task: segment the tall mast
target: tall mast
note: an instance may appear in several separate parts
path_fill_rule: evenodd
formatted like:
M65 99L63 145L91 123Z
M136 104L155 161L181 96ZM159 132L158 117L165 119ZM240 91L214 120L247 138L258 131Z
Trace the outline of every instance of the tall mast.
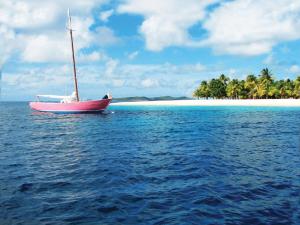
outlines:
M76 67L75 59L74 46L73 41L72 26L71 21L70 10L68 9L69 24L68 29L70 33L71 43L72 52L73 66L74 81L75 87L76 98L78 102L80 99L79 100L78 86L77 82Z

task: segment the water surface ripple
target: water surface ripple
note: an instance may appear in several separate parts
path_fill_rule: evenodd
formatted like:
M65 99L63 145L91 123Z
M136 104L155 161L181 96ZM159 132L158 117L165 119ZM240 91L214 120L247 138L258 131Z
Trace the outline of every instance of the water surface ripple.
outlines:
M300 224L300 108L180 107L110 107L108 113L101 115L65 115L43 114L30 111L26 103L0 103L0 224L177 224Z

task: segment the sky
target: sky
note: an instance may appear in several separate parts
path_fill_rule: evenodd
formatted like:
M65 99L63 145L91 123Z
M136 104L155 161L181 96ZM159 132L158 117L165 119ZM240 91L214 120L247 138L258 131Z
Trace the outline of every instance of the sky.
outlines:
M263 68L269 68L277 79L294 78L300 74L300 0L184 0L55 0L0 0L0 69L2 73L2 100L12 100L17 101L32 100L36 94L47 94L68 95L73 92L73 81L70 39L67 29L67 9L70 8L73 23L75 52L77 61L79 92L81 98L92 99L101 97L109 91L115 97L138 96L191 96L193 91L201 81L216 77L223 73L231 78L243 79L249 74L259 74Z

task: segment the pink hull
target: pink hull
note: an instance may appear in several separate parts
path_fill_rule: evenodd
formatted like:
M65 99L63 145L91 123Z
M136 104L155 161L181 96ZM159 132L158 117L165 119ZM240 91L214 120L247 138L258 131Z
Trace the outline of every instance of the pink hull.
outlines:
M42 102L31 102L29 103L30 107L34 110L45 112L66 113L85 113L100 112L106 109L109 104L111 100L112 99L104 99L100 100L84 101L78 102L66 103L62 103Z

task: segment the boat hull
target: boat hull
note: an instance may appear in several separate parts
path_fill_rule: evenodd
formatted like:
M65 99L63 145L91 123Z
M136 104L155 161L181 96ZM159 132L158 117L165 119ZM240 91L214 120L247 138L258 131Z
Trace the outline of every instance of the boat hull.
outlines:
M67 103L63 103L43 102L30 102L29 104L31 109L42 112L64 113L99 113L105 110L108 106L111 101L111 99L102 99L100 100L84 101Z

